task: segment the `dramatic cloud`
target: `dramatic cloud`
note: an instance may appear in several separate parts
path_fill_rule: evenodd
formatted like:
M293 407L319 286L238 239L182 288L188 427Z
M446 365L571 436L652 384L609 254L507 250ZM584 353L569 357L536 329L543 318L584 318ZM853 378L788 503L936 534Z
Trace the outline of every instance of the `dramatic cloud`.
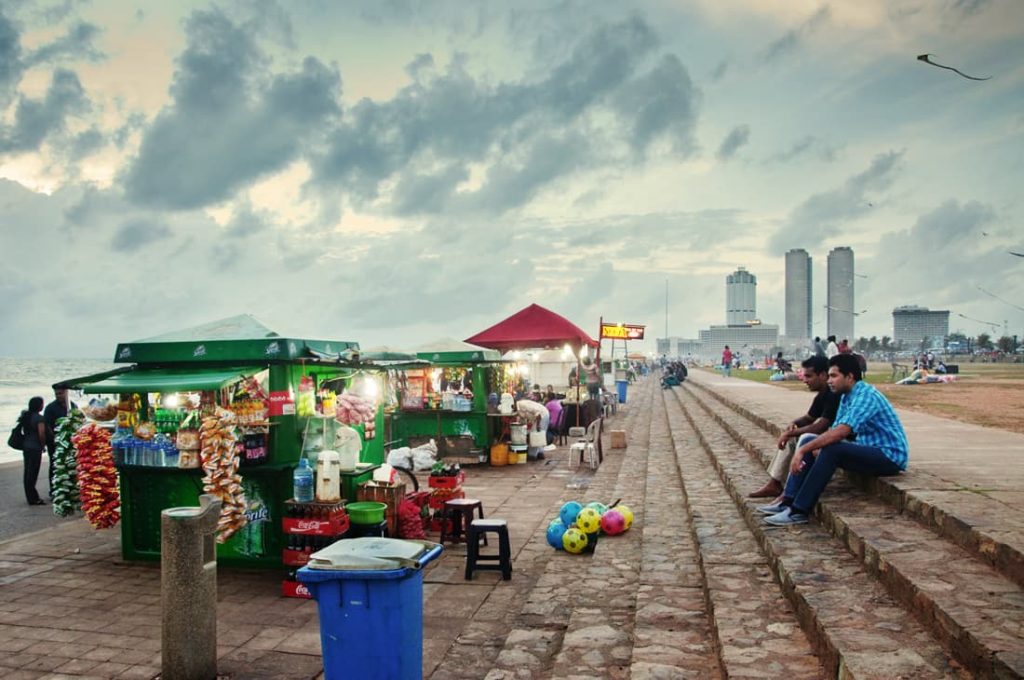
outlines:
M19 153L38 149L49 136L64 129L65 121L68 116L80 113L87 109L90 104L76 73L59 68L53 75L50 85L43 99L20 98L15 114L14 126L0 128L0 152Z
M4 106L21 78L24 67L21 60L20 34L14 23L0 10L0 109Z
M835 233L844 223L867 214L870 210L868 192L881 192L886 190L894 180L903 152L889 152L875 157L868 169L848 178L841 187L811 196L793 210L784 226L777 231L772 239L772 248L779 253L793 247L813 247Z
M731 159L741 147L748 143L750 131L749 126L745 124L742 124L733 128L726 136L721 143L716 154L718 159L724 161Z
M70 60L83 60L95 62L100 60L105 56L93 44L94 39L100 34L101 30L96 25L80 21L70 28L66 34L49 43L45 44L29 53L25 58L26 65L30 67L46 63Z
M798 26L788 31L782 36L768 45L762 53L761 58L766 62L772 62L795 51L801 42L828 22L831 13L828 5L823 5L810 17Z
M155 242L171 237L171 231L166 225L148 220L133 220L123 223L115 234L111 242L111 247L116 251L129 254Z
M797 140L787 149L768 156L764 161L768 163L788 163L802 157L810 156L825 162L833 162L838 159L839 149L814 136L808 135Z
M339 112L336 98L340 92L340 74L313 57L306 57L299 71L277 75L264 82L260 77L267 59L246 30L218 11L193 13L187 24L189 44L179 60L172 87L173 103L162 111L144 134L138 156L125 173L126 194L137 204L173 210L195 208L225 200L252 181L284 167L299 155L303 141L316 134L320 127Z

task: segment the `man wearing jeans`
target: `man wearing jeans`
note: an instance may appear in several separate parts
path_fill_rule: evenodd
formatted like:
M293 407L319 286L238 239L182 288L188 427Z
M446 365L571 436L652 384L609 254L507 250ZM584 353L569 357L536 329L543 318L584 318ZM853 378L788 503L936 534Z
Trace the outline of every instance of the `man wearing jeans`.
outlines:
M893 476L907 468L908 444L904 430L891 405L877 389L863 381L859 361L851 354L838 354L829 360L829 387L842 398L833 428L811 440L809 435L803 436L791 463L790 474L781 503L759 507L759 511L769 516L764 521L769 525L786 526L806 523L810 512L838 467L869 476Z

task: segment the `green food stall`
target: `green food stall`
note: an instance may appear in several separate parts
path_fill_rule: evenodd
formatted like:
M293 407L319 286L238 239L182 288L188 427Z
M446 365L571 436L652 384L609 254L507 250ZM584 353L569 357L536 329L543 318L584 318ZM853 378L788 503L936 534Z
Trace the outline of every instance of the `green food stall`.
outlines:
M376 397L382 384L378 368L360 362L357 342L282 337L247 314L176 332L117 345L115 363L128 365L107 373L62 382L68 386L96 395L117 395L117 419L107 425L116 428L111 443L119 480L123 558L131 560L157 560L160 554L160 512L167 507L198 505L198 496L204 492L204 470L209 452L189 451L189 440L217 416L230 418L229 448L239 460L233 462L237 476L224 481L238 496L244 518L227 540L217 546L218 561L225 565L280 568L284 539L281 520L286 501L292 497L292 473L301 456L313 457L333 432L343 399L360 399L367 415L358 423L348 423L361 437L360 467L341 482L352 488L372 475L372 468L383 461L383 410ZM98 403L113 412L113 404Z
M399 379L399 402L393 414L391 432L393 439L406 445L414 446L426 440L435 439L439 456L469 462L489 448L492 437L490 420L487 416L487 398L492 386L491 371L503 364L500 353L449 338L444 338L417 348L415 352L418 358L429 362L430 367L403 371Z

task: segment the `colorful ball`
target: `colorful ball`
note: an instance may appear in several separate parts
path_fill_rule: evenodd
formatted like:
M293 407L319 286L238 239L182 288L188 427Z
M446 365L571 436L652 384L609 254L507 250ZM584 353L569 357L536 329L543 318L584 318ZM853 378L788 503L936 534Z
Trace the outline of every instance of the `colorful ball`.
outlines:
M600 530L601 526L601 515L594 508L588 507L584 507L579 513L576 519L576 524L585 534L593 534Z
M631 529L634 519L634 515L628 506L620 504L612 508L622 514L625 520L625 530Z
M571 526L576 521L576 517L582 509L582 505L578 502L574 501L569 501L563 505L560 511L560 518L563 524L567 527Z
M558 550L563 549L563 535L567 532L567 527L562 523L560 519L556 519L549 524L546 533L547 542L554 548Z
M588 508L592 508L596 510L600 516L602 515L608 510L608 506L598 501L588 503L585 507Z
M587 547L588 541L587 535L578 529L570 528L562 535L562 543L566 552L574 554L579 554Z
M626 520L623 514L619 510L611 509L601 516L600 523L602 531L607 534L612 536L620 534L626 531Z

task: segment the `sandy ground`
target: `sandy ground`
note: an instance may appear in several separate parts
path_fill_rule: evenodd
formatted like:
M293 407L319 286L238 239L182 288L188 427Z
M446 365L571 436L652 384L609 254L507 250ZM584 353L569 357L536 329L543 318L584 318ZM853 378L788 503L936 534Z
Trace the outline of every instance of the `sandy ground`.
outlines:
M903 385L874 383L895 406L960 421L1024 434L1024 419L1020 418L1024 410L1024 364L967 364L960 364L960 373L955 383L947 384ZM775 384L791 389L806 389L802 384L788 382ZM879 365L877 373L883 372Z

